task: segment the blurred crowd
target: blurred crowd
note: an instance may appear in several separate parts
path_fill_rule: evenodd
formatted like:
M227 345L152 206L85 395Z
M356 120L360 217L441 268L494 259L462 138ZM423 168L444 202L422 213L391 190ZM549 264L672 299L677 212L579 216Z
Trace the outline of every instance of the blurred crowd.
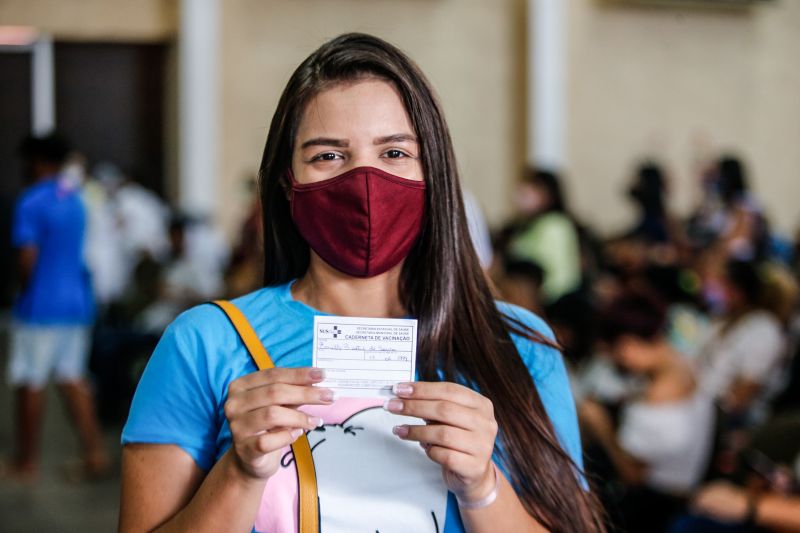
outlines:
M771 231L765 212L751 188L744 161L729 154L705 163L699 173L695 211L685 220L670 211L668 174L656 161L646 161L637 168L625 193L638 214L633 225L613 238L601 240L571 212L558 174L533 168L517 187L515 218L493 236L495 257L490 272L503 298L544 315L563 347L570 373L584 442L586 472L616 528L626 531L750 531L757 527L800 531L800 361L800 309L798 305L798 276L800 272L800 233L794 243Z
M670 211L668 175L656 161L647 161L637 168L625 193L638 214L633 226L611 239L602 239L571 212L561 176L554 172L531 168L514 192L515 216L491 236L474 196L465 192L465 204L474 245L501 298L541 314L552 327L569 367L584 442L586 475L615 526L626 531L748 531L757 525L800 531L800 361L800 313L798 307L800 264L800 233L794 242L774 233L750 185L745 164L733 155L706 162L698 176L696 208L686 220ZM109 161L88 165L85 157L56 135L26 141L24 155L31 180L55 184L55 197L79 196L85 208L83 259L95 308L92 314L89 364L100 422L117 425L124 420L138 379L163 330L184 308L220 297L235 297L260 287L262 267L260 209L253 179L238 241L232 248L208 220L182 213Z

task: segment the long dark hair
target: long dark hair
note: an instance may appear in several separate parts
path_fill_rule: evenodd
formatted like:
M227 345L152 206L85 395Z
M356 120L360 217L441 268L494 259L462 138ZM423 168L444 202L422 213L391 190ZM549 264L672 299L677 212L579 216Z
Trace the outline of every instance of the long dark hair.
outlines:
M551 345L545 337L499 312L478 261L468 231L450 135L440 106L424 75L412 61L397 48L377 38L362 34L346 34L329 41L309 56L293 73L282 95L270 127L260 170L262 203L264 212L265 286L275 286L305 275L309 262L309 248L292 223L286 191L286 172L290 167L296 133L306 104L318 93L335 85L367 78L380 78L393 84L401 96L420 143L420 157L426 181L426 213L419 239L406 259L402 270L400 292L406 310L419 321L418 369L421 379L459 381L472 385L493 401L499 427L500 445L497 449L527 510L544 525L556 531L592 531L604 529L592 496L583 489L577 468L562 449L529 374L510 337L511 332Z

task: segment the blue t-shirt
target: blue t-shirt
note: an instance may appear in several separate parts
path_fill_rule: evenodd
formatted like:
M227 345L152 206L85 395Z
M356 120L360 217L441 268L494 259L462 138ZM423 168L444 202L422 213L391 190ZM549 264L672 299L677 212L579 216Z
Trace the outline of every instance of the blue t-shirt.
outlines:
M36 184L25 190L16 202L12 230L12 244L18 248L32 246L37 249L37 257L32 274L27 284L18 296L14 306L14 317L21 322L40 325L79 325L91 323L94 315L94 305L89 276L83 258L83 249L86 221L86 211L78 190L63 186L55 176Z
M325 425L307 433L312 448L319 492L321 530L327 533L358 531L423 531L456 533L464 531L455 499L444 487L440 467L428 459L417 443L403 441L391 434L391 427L405 421L381 408L382 400L342 398L330 406L305 406L304 411L323 418ZM149 443L176 444L186 451L202 470L209 470L231 445L231 434L223 411L230 382L257 369L228 319L219 308L209 304L196 307L180 315L163 335L141 379L122 436L122 443ZM311 366L314 315L324 314L292 298L290 284L265 288L233 301L245 314L278 367ZM582 466L580 442L576 414L562 358L556 350L517 336L513 339L534 381L562 445L578 466ZM253 531L276 533L297 532L297 482L290 451L286 448L278 471L267 483ZM505 303L498 303L499 310L552 337L550 329L534 314Z

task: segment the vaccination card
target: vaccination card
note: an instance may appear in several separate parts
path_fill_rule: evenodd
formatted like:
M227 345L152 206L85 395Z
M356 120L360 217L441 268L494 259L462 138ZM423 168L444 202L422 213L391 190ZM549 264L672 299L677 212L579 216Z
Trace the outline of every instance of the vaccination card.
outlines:
M417 319L395 319L322 316L317 315L314 321L313 350L313 366L325 370L325 380L318 385L334 390L338 397L393 397L392 388L396 383L415 381L417 333Z

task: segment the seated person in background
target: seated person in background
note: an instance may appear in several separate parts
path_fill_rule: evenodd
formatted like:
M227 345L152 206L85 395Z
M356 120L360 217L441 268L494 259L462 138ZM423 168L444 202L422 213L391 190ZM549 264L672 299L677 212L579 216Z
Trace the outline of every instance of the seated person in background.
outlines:
M692 506L695 513L706 519L696 519L692 526L682 528L676 525L675 532L694 532L699 533L721 531L732 533L737 532L772 530L787 532L800 532L800 496L790 496L772 492L753 498L745 489L724 481L708 484L696 497Z
M676 521L671 533L704 533L723 532L734 533L769 530L800 532L800 410L772 420L755 432L751 447L743 456L743 463L749 467L738 484L720 480L707 484L697 492L690 507L691 513Z
M504 261L503 274L497 282L498 287L505 301L519 306L536 313L543 314L541 306L541 290L544 274L542 269L538 264L522 260L508 260Z
M639 212L637 222L625 233L624 238L641 240L650 245L665 245L678 241L679 226L669 214L667 207L667 195L668 191L664 174L661 167L655 161L645 161L638 166L634 180L628 191L629 198L637 207Z
M752 262L732 261L727 264L721 280L721 286L725 312L720 321L711 328L708 339L703 343L698 356L696 369L701 388L716 400L720 408L733 424L735 420L750 422L762 418L768 399L775 394L774 390L786 351L786 345L783 327L774 314L763 308L763 283L757 266Z
M579 289L581 284L581 252L579 235L577 226L567 209L558 176L554 173L541 170L530 170L524 181L519 186L516 197L517 208L519 215L519 219L504 230L505 235L501 240L507 243L507 256L516 260L522 260L538 264L544 272L544 278L541 290L542 304L546 306L556 301L561 297Z
M626 371L643 377L645 384L639 396L628 401L621 409L619 427L615 430L609 413L597 403L585 400L579 407L579 416L584 434L594 448L606 457L613 467L613 473L631 489L624 495L619 511L626 531L659 531L674 513L680 510L685 500L698 483L705 469L712 442L714 410L711 401L700 393L692 371L683 357L670 344L665 333L666 313L662 305L651 297L642 295L625 295L612 302L600 314L600 340L606 343L617 364Z

